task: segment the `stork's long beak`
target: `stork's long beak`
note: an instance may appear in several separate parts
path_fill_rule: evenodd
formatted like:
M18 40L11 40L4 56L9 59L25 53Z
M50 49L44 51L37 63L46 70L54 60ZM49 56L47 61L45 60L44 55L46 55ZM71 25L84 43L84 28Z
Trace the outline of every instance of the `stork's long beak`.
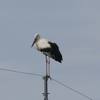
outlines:
M31 47L33 47L33 46L36 41L36 37L33 42Z

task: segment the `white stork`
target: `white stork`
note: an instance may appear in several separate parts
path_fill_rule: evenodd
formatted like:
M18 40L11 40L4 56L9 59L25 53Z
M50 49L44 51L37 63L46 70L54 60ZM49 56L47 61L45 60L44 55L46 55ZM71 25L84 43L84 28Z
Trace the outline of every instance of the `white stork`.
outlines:
M35 34L34 39L34 40L31 47L35 46L34 47L34 48L41 52L45 55L46 59L46 76L47 74L50 75L50 57L56 61L60 62L61 63L63 59L61 54L59 50L59 48L56 43L50 41L46 39L41 38L39 34ZM47 63L49 65L47 69ZM49 70L49 73L47 73L47 70ZM47 57L48 55L48 59Z

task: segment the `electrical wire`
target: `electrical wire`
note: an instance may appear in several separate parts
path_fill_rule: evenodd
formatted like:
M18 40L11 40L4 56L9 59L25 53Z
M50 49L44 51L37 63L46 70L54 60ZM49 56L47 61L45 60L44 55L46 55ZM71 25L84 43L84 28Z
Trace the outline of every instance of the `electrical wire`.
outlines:
M43 78L43 75L32 73L25 72L19 71L8 69L0 68L0 70L12 72L17 73L30 75L38 76L42 76ZM83 94L72 88L56 80L52 78L51 77L52 80L67 88L85 97L90 100L94 100L93 99Z
M52 80L58 83L71 90L85 97L90 100L94 100L93 99L81 93L70 87L56 80L52 78Z
M0 68L0 70L12 72L17 73L25 74L38 76L42 76L43 78L43 75L31 73L18 71L8 69Z

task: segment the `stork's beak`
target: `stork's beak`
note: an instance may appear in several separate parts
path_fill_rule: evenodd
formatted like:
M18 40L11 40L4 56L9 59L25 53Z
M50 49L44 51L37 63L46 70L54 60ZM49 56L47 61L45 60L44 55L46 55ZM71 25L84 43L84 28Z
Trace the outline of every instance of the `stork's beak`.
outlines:
M36 41L36 37L33 42L31 47L33 47L33 46Z

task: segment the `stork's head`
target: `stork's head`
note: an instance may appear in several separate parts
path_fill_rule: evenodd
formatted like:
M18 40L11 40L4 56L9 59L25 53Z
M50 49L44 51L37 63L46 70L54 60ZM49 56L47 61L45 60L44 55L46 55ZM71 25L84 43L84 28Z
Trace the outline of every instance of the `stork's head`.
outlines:
M34 40L31 47L33 47L33 46L35 43L36 42L40 39L40 35L39 34L35 34L34 36Z
M39 34L35 34L34 37L34 39L38 39L36 40L40 39L40 35Z

